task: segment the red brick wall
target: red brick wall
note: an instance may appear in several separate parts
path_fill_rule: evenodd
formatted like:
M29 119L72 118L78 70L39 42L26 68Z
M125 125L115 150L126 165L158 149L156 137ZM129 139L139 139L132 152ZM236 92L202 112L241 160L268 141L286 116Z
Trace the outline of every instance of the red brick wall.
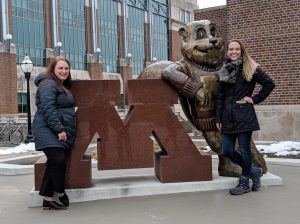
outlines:
M94 80L99 80L103 79L103 75L102 70L103 72L102 63L94 62L88 62L88 64L87 68L91 79Z
M249 53L274 80L276 84L276 88L268 98L264 104L290 104L300 104L300 42L299 34L300 30L300 0L245 0L241 1L237 0L227 0L226 15L227 26L225 26L227 31L227 39L229 40L233 38L241 40L245 45ZM207 18L212 20L216 18L212 15L220 13L211 7L210 14L206 12ZM195 18L204 18L198 16L199 13L196 13Z
M91 20L91 16L90 12L91 8L88 6L86 6L85 9L86 15L85 13L86 25L86 50L87 54L92 54L94 53L92 49L93 48L92 43L92 33Z
M170 29L170 34L169 36L171 45L170 46L169 50L170 60L173 61L178 61L182 59L181 49L180 45L181 47L182 38L177 31L171 30Z
M52 18L51 11L51 2L48 0L44 2L45 8L45 28L46 44L46 48L53 48L53 46L52 41L53 43L52 36L51 19Z
M0 63L6 66L2 66L0 70L0 81L1 85L0 92L0 114L14 113L18 113L17 94L17 80L16 59L16 55L14 54L0 52Z
M217 6L219 7L215 7L206 9L199 9L194 11L194 20L200 20L207 19L216 24L217 28L217 32L219 37L221 37L226 41L227 36L226 31L226 6Z
M300 41L299 37L300 27L300 0L245 0L241 1L235 0L227 0L228 11L227 19L228 39L235 38L241 39L245 44L249 52L267 73L271 75L277 85L275 90L268 99L266 103L275 104L300 104L300 51Z
M145 59L146 63L152 62L151 61L152 59L150 57L150 41L149 36L150 28L149 23L144 23L145 40Z

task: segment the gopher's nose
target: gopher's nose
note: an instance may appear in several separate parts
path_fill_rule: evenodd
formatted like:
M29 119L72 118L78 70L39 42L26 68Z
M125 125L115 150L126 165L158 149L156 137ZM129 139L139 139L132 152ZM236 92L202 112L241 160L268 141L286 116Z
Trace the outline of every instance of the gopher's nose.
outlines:
M213 37L209 38L209 43L213 44L214 46L217 42L217 38L216 37Z

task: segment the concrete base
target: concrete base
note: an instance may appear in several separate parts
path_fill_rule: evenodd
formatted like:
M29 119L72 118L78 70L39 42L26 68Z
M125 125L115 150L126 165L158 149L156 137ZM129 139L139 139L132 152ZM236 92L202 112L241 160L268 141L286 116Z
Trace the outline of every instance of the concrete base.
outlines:
M213 172L213 181L193 182L171 183L163 184L158 181L153 172L153 168L149 169L138 169L129 175L127 175L129 170L107 171L98 172L102 177L93 178L93 185L91 188L79 189L70 189L66 190L71 202L81 202L98 200L129 197L166 194L203 191L220 190L228 189L234 187L237 183L237 178L227 177L222 177L218 176L217 172ZM283 180L279 177L270 173L266 173L262 178L262 186L281 185L283 184ZM29 195L28 205L31 207L41 206L42 202L42 197L38 195L37 191L32 190Z
M33 165L40 157L44 155L44 153L40 151L36 151L28 154L24 153L25 154L15 154L5 155L0 158L0 175L13 176L18 175L33 174L34 172L34 165ZM96 144L90 144L87 150L87 153L89 153L93 150L96 149ZM93 160L92 161L92 167L97 167L97 161Z
M33 165L26 165L10 164L0 163L0 175L12 176L19 175L31 174L34 173L34 169Z
M10 176L19 175L30 174L34 172L34 166L31 164L34 164L38 158L44 154L40 153L31 153L33 154L17 155L9 155L7 156L9 157L0 159L0 175L6 175Z
M278 165L290 166L299 167L300 165L300 160L298 159L292 159L276 158L265 158L267 164Z

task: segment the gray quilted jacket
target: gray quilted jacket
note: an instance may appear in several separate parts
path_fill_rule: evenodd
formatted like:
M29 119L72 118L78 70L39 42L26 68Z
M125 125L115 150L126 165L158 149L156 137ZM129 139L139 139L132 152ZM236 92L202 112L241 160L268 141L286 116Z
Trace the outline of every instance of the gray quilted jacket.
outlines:
M37 111L34 117L32 130L35 141L36 150L41 150L45 148L52 148L52 147L65 149L67 150L71 150L75 139L76 124L76 120L74 102L75 104L72 94L66 92L60 88L54 80L45 79L45 74L40 74L35 80L35 84L38 88L36 94L36 101ZM67 135L67 141L58 141L58 134L65 131Z

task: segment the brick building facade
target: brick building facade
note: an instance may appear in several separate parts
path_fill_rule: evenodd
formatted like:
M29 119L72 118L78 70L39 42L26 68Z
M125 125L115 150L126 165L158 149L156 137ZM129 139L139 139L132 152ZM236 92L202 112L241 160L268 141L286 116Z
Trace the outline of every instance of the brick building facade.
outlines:
M120 79L124 81L137 77L140 71L147 65L157 60L177 60L181 58L180 48L181 38L177 32L180 27L194 19L193 11L197 6L197 0L188 0L184 1L176 0L142 1L108 0L39 0L32 1L28 0L19 1L15 0L4 0L0 8L0 21L2 25L0 29L0 61L6 65L6 69L1 69L0 108L0 115L16 113L26 113L28 108L26 102L26 82L19 66L27 53L34 65L30 80L31 112L35 113L35 87L32 82L39 72L44 72L47 65L54 56L61 54L71 61L72 79ZM6 63L8 57L15 59ZM8 40L6 35L10 35L12 39ZM12 87L9 83L14 83Z
M217 25L218 35L218 36L222 37L226 42L227 38L227 34L226 15L226 6L218 6L216 7L204 9L199 9L194 11L194 20L208 19L210 20Z
M240 39L245 45L248 52L275 81L276 87L267 100L260 105L255 107L260 121L262 131L255 134L255 138L267 140L300 140L300 56L299 52L300 46L300 40L297 35L300 31L300 0L291 1L287 0L227 0L227 6L216 7L194 11L195 16L195 20L204 19L208 19L217 24L220 36L225 37L226 40L235 39Z
M11 74L16 74L17 72L15 64L16 64L16 59L14 55L9 53L0 53L0 60L2 64L2 68L0 70L0 86L1 84L0 93L0 114L8 113L8 112L13 114L18 113L17 102L17 77L15 76L11 76Z
M289 105L300 104L300 56L299 52L300 46L300 41L298 37L300 30L300 0L293 1L277 0L270 1L268 0L246 0L242 1L232 0L227 0L227 6L216 7L207 9L195 10L195 20L204 19L209 19L217 24L220 36L224 37L228 40L233 39L239 39L245 44L246 48L250 54L273 79L276 83L276 88L264 104L275 105Z

